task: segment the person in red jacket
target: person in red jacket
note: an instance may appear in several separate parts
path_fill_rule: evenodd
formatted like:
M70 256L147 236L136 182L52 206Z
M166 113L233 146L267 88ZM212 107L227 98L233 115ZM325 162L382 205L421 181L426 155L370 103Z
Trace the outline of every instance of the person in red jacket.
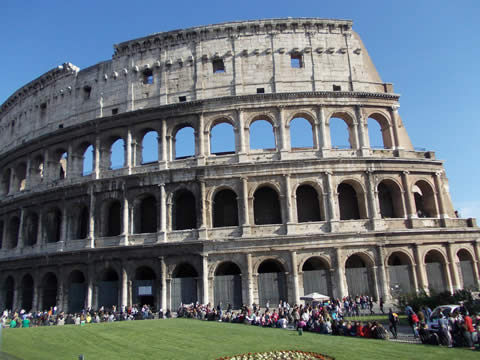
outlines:
M363 328L363 324L361 322L357 322L356 325L356 336L359 337L365 337L364 329Z
M473 344L473 334L474 330L473 326L472 319L469 315L465 314L464 313L463 326L463 336L467 344L470 349L474 350L475 348Z

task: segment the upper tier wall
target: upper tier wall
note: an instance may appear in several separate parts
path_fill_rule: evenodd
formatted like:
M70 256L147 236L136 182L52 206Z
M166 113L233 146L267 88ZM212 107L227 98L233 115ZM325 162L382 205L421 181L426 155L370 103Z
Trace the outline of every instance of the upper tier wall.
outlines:
M112 59L82 70L68 63L46 73L14 93L0 108L0 139L3 153L32 139L60 128L112 114L186 101L257 93L261 88L266 93L310 91L327 91L392 92L391 85L382 82L360 38L351 28L352 21L312 19L279 19L218 24L157 34L115 45L115 53ZM214 64L224 65L224 71L214 72ZM299 68L292 66L292 56L297 57ZM152 77L148 78L150 70Z

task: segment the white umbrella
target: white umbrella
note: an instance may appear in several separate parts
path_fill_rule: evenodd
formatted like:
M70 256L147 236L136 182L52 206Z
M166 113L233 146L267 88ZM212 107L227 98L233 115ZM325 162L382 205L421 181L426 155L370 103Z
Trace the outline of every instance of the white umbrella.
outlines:
M329 298L331 297L315 292L312 293L301 297L300 298L301 300L312 301L323 301L331 299Z

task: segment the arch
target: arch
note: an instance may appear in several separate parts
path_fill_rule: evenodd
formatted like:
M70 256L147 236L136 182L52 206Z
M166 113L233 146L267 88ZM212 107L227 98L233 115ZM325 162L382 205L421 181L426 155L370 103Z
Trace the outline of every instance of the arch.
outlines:
M238 211L237 194L233 190L229 189L224 189L217 192L214 197L212 207L213 205L213 227L238 226Z
M448 290L448 283L446 275L447 274L446 267L446 261L444 256L439 250L432 249L425 254L424 260L426 269L428 285L429 289L439 292L446 291Z
M287 288L285 270L282 264L278 261L274 259L266 259L258 266L258 286L259 306L265 306L268 304L275 307L282 301L287 301Z
M21 163L16 166L15 171L15 190L17 191L21 191L25 190L26 178L26 165L25 163Z
M146 304L151 306L155 306L155 299L156 289L155 285L156 275L154 271L151 267L145 266L141 266L136 269L135 273L135 277L133 283L133 302L140 306Z
M10 219L9 223L8 234L7 249L12 249L16 247L17 247L18 242L20 221L18 216L15 216Z
M265 119L260 118L256 118L249 124L249 135L250 149L253 150L257 149L270 150L276 150L276 141L274 129L271 122Z
M438 216L437 208L436 207L435 194L433 189L431 185L427 181L423 180L418 180L411 189L414 195L417 216L421 218L436 217Z
M4 296L4 309L11 310L13 310L14 305L14 300L15 282L12 276L8 276L5 281L4 284L4 290L3 288Z
M330 274L330 267L328 263L322 258L318 256L312 256L307 259L302 266L304 295L309 294L315 292L329 296L333 296L332 285L332 280Z
M195 156L195 147L196 143L195 138L195 131L193 127L189 125L183 125L176 130L174 137L174 159L183 159Z
M57 305L57 295L58 281L56 275L51 272L47 272L43 277L41 290L42 292L42 305L43 309L49 309Z
M86 205L82 205L80 209L80 215L76 231L76 239L85 239L89 236L90 220L90 216L89 209Z
M33 160L31 171L32 177L31 175L30 181L31 185L33 185L39 183L43 181L44 175L44 167L45 169L44 159L42 155L37 155Z
M393 251L389 256L387 260L388 267L389 283L390 292L393 298L401 294L407 294L415 291L412 265L413 265L411 258L407 254L402 251Z
M214 304L219 305L223 309L230 305L235 309L240 309L243 303L242 300L242 290L241 271L237 264L230 261L226 261L219 264L215 270L214 281Z
M253 197L254 217L255 225L274 224L282 224L281 211L281 207L278 193L273 189L269 186L264 185L256 189Z
M28 312L32 309L33 304L34 286L34 282L32 276L29 274L25 274L22 279L21 284L21 295L22 293L21 299L22 297L21 307Z
M61 235L62 213L58 208L54 207L47 211L45 218L45 227L46 237L47 243L53 243L57 242L61 240Z
M398 184L394 181L389 179L384 179L378 184L377 189L378 194L379 206L380 213L382 218L401 218L405 217L402 199L402 191Z
M315 188L310 185L306 184L301 184L296 190L296 194L297 216L299 223L306 222L321 221L323 220L320 203L321 201L317 192Z
M348 289L348 293L350 296L361 295L369 295L371 296L375 294L375 288L373 278L373 268L372 270L373 263L372 259L367 255L363 253L354 253L348 257L345 263L345 272Z
M112 200L107 203L107 217L106 215L107 222L105 228L105 236L119 236L122 232L122 224L123 220L122 209L122 205L119 200Z
M110 150L110 169L114 170L119 169L125 167L125 143L123 139L121 138L116 138L112 143Z
M27 246L32 246L36 244L37 242L38 231L39 225L39 218L37 213L35 212L31 212L25 217L24 234L24 245Z
M234 154L236 146L235 141L235 137L234 128L230 122L226 120L217 122L213 125L210 131L210 154L221 155Z
M369 114L367 118L368 131L370 142L371 147L379 147L387 149L393 149L393 140L391 136L390 130L391 126L389 120L387 116L378 112L374 112Z
M157 202L156 198L152 195L146 195L137 200L134 209L134 233L156 233L158 224L157 207Z
M58 149L55 153L58 164L56 165L56 169L55 173L57 174L57 178L61 180L67 178L67 171L68 167L69 155L67 151L63 149Z
M10 191L11 174L11 170L12 169L8 168L7 169L3 171L2 178L1 187L1 191L2 195L7 195Z
M291 149L306 149L313 148L315 143L313 133L312 122L303 117L294 117L290 122L290 133Z
M198 274L195 268L191 264L187 263L182 263L176 266L172 274L171 291L171 308L176 309L182 304L186 304L195 303L198 298L197 294L198 290L198 286L197 282Z
M184 189L179 190L174 193L173 212L172 210L173 217L172 222L174 230L180 230L193 229L197 228L196 200L194 195L191 191Z
M338 200L340 212L340 220L354 220L364 218L366 218L366 214L365 209L360 207L360 201L364 204L363 197L359 196L358 188L360 188L356 182L350 182L344 181L339 185L337 189L338 195Z
M330 133L330 138L331 148L335 148L339 149L346 148L354 149L356 146L353 129L354 125L354 116L346 112L334 112L328 120L328 124Z
M83 272L79 270L74 270L69 273L68 298L68 311L71 313L76 313L81 311L84 307L86 295L86 280Z
M82 160L82 176L87 176L91 174L92 174L93 170L94 162L94 149L93 145L89 144L88 144L83 152Z
M118 295L119 277L117 271L110 267L105 269L101 274L98 289L99 292L98 297L98 303L99 307L103 306L109 308L113 306L118 304Z
M154 130L150 130L145 133L142 139L142 164L152 163L158 161L158 132Z
M458 272L460 276L461 280L462 288L467 289L473 289L477 287L475 279L474 257L467 249L459 249L456 255L457 259Z

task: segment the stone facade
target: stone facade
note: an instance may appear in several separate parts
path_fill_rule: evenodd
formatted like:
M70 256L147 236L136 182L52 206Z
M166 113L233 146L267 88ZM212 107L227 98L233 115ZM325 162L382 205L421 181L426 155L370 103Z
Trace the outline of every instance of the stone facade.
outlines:
M175 307L179 301L262 303L283 299L293 303L311 289L337 297L360 292L389 300L395 293L436 287L452 291L465 287L479 287L480 234L474 219L456 218L443 166L431 151L415 151L398 113L399 99L391 84L382 82L359 36L352 29L351 21L313 19L282 19L226 23L156 34L115 45L114 58L82 70L69 63L52 70L15 92L0 108L1 173L0 200L0 306L42 308L56 304L67 310L77 310L79 306L126 305L142 301L164 308ZM275 149L251 149L251 125L260 119L270 123L275 140ZM211 149L214 126L230 124L236 143L232 153L214 153ZM312 148L292 148L291 123L301 117L311 125ZM184 158L176 155L176 133L187 127L194 129L195 155ZM350 149L339 149L331 144L330 121L339 117L347 125ZM145 163L142 158L143 136L155 131L158 141L157 161ZM368 119L374 119L381 127L384 149L370 146ZM124 145L124 167L112 169L110 162L112 146L120 138ZM93 169L88 175L83 171L85 152L93 147Z

